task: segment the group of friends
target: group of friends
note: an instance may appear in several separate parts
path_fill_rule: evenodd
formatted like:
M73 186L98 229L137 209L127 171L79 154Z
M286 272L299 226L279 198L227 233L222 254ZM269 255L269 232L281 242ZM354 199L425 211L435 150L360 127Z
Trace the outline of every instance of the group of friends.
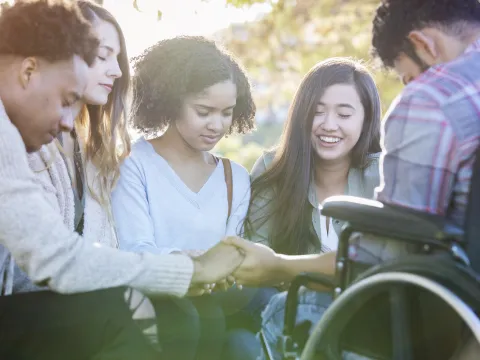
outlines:
M382 0L375 12L372 30L372 53L386 68L395 70L406 86L387 111L382 129L380 97L372 75L363 63L346 57L321 60L304 76L292 101L279 144L259 157L250 173L239 164L210 152L224 136L254 131L255 105L246 71L230 53L205 37L187 36L161 40L130 61L121 27L107 9L85 0L20 0L0 12L0 291L0 357L12 359L264 359L256 333L262 329L275 360L281 359L281 336L288 283L301 272L334 273L336 252L342 221L320 215L321 203L330 196L348 194L443 216L459 227L463 226L474 159L480 136L480 3L476 0ZM300 293L297 321L317 322L332 300L329 293L305 288ZM132 144L128 130L129 124L143 136Z

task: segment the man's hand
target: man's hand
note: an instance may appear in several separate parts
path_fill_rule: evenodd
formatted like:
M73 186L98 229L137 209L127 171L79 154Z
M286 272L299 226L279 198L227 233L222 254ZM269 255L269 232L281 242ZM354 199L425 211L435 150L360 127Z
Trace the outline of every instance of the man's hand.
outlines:
M209 284L213 284L221 280L225 280L241 263L244 257L240 251L234 246L220 242L203 254L192 259L194 263L194 273L192 278L191 287L193 288L199 285Z
M280 266L281 259L273 250L266 246L259 244L237 237L229 237L223 240L223 243L237 247L244 255L245 259L237 270L233 274L236 280L237 284L242 285L257 287L277 285L283 281L283 275Z

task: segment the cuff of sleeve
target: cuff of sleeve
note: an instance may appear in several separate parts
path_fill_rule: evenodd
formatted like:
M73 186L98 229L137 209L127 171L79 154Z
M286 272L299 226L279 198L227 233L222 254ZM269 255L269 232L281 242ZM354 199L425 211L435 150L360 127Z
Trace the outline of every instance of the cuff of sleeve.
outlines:
M148 263L148 270L142 284L135 286L138 290L142 291L147 294L158 295L171 295L179 297L185 296L189 289L194 270L194 264L190 257L183 255L164 255L142 254Z

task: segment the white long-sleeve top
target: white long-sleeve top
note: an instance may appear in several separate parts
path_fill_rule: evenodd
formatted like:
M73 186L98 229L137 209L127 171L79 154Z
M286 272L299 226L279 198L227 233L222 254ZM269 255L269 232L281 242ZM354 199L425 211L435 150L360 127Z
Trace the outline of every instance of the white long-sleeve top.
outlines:
M141 138L133 147L130 155L122 165L120 178L112 197L112 206L120 248L135 252L147 252L165 254L175 251L190 250L206 250L213 246L226 236L240 234L249 205L250 191L250 180L247 170L235 162L231 162L232 169L233 191L231 214L227 224L228 205L226 185L223 164L219 161L214 171L198 193L191 190L172 169L166 160L157 153L149 142Z

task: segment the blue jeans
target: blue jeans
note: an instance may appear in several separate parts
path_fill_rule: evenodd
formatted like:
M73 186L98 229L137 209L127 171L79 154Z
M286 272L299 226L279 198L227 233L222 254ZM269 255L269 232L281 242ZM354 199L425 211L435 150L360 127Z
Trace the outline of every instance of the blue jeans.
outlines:
M241 308L237 306L237 311L231 314L229 321L229 328L222 358L232 360L255 360L260 353L260 344L255 334L261 329L261 314L273 296L280 292L274 288L245 288L241 291L236 290L237 305L242 304Z
M262 315L262 329L265 336L266 343L270 350L272 355L272 360L282 360L282 345L280 341L280 337L283 331L286 300L287 292L283 292L274 296L270 301ZM333 300L329 293L317 292L303 288L299 290L296 324L306 321L310 321L313 325L311 329L312 331L314 326L320 319L325 311ZM267 359L261 348L259 359L263 360Z

